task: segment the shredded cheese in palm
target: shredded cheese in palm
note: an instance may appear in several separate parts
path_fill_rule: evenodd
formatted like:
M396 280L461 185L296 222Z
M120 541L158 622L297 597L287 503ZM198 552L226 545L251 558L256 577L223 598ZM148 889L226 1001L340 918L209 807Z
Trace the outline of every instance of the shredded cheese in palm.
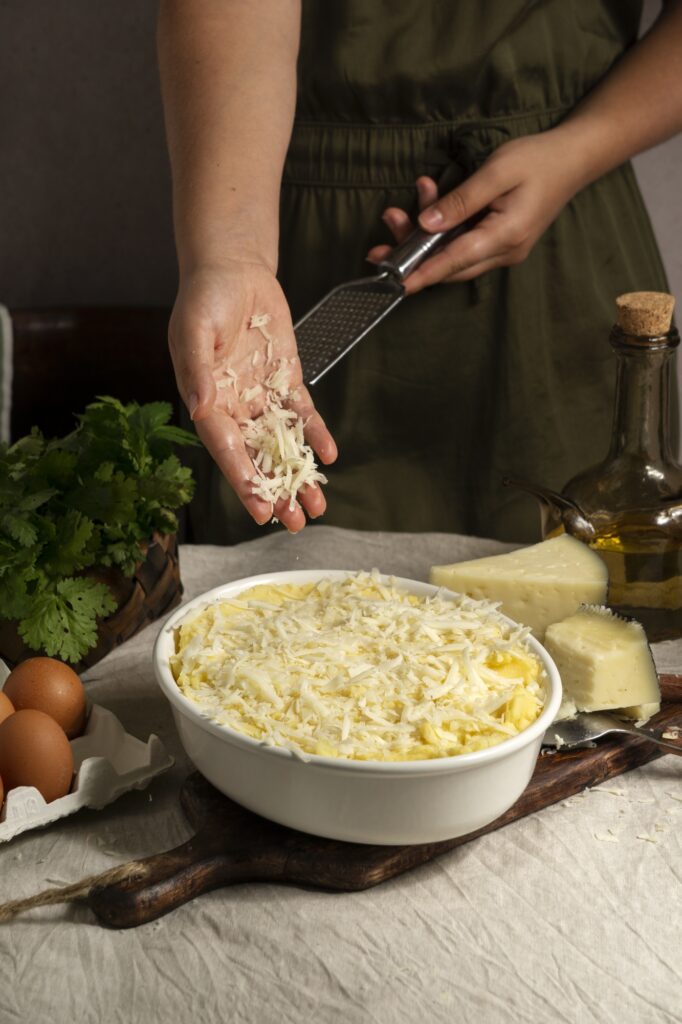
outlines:
M376 570L306 585L262 585L209 606L189 618L178 628L171 666L179 689L212 719L267 744L285 748L304 759L312 754L364 760L401 761L456 755L492 746L528 727L541 712L545 697L543 666L527 645L528 628L506 624L494 604L461 596L455 600L439 595L422 599L383 581Z
M265 392L265 402L262 412L255 418L241 419L240 427L253 461L255 473L251 480L253 494L274 505L281 499L287 501L290 510L294 509L299 491L307 486L327 482L326 477L318 471L313 452L304 437L305 423L296 411L285 406L288 400L298 397L290 392L290 366L295 360L273 360L274 340L266 328L271 319L268 314L254 314L250 319L249 328L260 330L267 342L267 360L275 367L264 382L264 387L257 385L243 391L239 397L242 402L248 402ZM251 365L256 365L254 352Z

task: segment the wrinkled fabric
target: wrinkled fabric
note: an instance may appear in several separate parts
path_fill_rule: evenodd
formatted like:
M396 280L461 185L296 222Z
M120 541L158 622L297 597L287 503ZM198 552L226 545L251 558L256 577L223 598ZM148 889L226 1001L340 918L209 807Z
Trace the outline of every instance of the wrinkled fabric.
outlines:
M636 40L642 5L641 0L488 0L484 4L461 0L335 0L331 3L303 0L297 122L364 125L404 125L499 118L551 109L569 108L603 76L618 56Z
M682 813L679 758L671 755L466 845L429 864L364 893L338 894L266 884L247 884L216 890L152 923L125 932L103 929L85 905L43 908L0 928L0 1021L4 1024L323 1024L509 1024L522 1021L531 1024L678 1024L680 1000L679 911L680 826ZM86 674L89 697L116 712L129 732L143 739L154 731L177 759L172 771L100 811L85 811L0 846L0 901L28 896L51 884L67 884L129 860L173 848L191 835L179 807L177 792L190 767L179 744L169 707L154 682L151 658L158 622L119 648ZM293 539L284 532L232 548L183 546L179 555L187 600L219 584L250 574L296 568L367 568L374 565L397 575L425 579L431 564L495 553L508 547L492 541L433 534L363 533L316 527ZM682 671L682 642L663 644L668 669Z
M439 285L406 300L313 389L316 404L338 442L339 460L329 471L327 524L360 529L448 531L521 542L540 539L533 502L501 485L505 475L519 476L556 489L607 452L615 381L615 361L607 340L618 293L666 289L665 275L631 166L626 164L575 196L522 264L488 273L473 282ZM336 284L373 272L364 259L370 246L390 239L380 214L389 205L413 208L415 179L424 172L437 177L451 163L459 181L471 174L501 143L552 128L600 80L636 38L640 3L600 0L492 3L340 0L326 4L304 4L296 120L284 171L281 210L280 278L296 320ZM259 533L217 472L203 464L199 497L190 513L194 540L231 542Z

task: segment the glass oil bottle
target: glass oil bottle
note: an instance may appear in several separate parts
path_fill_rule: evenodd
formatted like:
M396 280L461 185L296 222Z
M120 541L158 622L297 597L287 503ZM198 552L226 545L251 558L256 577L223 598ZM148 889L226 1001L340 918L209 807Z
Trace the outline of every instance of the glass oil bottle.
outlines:
M617 299L618 320L609 337L617 358L617 382L611 446L605 460L577 475L563 488L562 497L575 505L591 528L585 539L603 558L609 570L608 605L615 610L638 619L643 624L651 641L682 637L682 470L672 451L670 404L678 333L671 323L674 299L667 294L642 292L625 294Z

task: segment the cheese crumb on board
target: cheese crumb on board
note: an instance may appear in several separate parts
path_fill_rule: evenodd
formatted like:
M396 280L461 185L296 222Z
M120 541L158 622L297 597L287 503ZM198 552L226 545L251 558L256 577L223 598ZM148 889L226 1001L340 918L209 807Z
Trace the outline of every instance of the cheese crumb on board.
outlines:
M556 719L569 717L573 712L611 710L630 718L647 718L660 709L660 694L658 678L644 629L639 622L625 620L604 607L585 606L573 615L548 627L545 636L545 647L555 662L561 676L565 702Z
M443 566L432 566L430 577L432 583L475 598L500 602L500 610L515 621L530 627L536 638L542 641L548 626L572 614L583 604L600 604L605 601L608 581L607 569L600 556L579 540L566 533L535 545L507 553Z
M604 842L618 843L619 839L617 835L609 828L605 833L594 833L594 838L599 841Z
M527 630L507 624L491 603L441 597L417 598L373 572L304 585L262 585L216 603L191 616L178 628L171 666L180 691L213 719L266 744L286 748L304 759L311 754L365 760L403 761L456 755L492 747L529 726L543 710L546 682L542 664L526 643Z
M248 328L259 330L267 342L266 359L274 367L262 385L257 384L240 392L240 401L247 403L265 393L263 409L258 416L239 420L239 425L254 465L254 474L251 480L253 494L274 505L281 500L286 501L290 510L295 508L298 493L306 487L328 482L325 476L318 470L313 451L304 438L305 423L298 413L286 406L288 400L296 398L290 392L290 366L295 360L273 360L275 340L267 329L271 319L268 313L252 314ZM257 353L253 354L252 365L257 365Z

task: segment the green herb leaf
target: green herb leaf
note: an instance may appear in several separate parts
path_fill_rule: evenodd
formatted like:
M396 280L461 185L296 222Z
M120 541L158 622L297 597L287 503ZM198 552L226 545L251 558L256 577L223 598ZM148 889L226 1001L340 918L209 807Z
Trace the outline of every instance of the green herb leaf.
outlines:
M29 460L37 458L42 452L45 446L45 441L41 432L35 426L28 435L22 438L9 448L7 453L10 459L16 463L20 463Z
M19 511L24 512L34 511L51 498L57 491L53 488L51 489L45 489L35 492L24 497L19 501L17 507Z
M116 603L106 585L84 577L62 579L55 587L41 593L34 598L30 611L20 623L19 632L27 644L34 650L44 649L49 656L57 655L66 661L77 663L97 641L97 618L112 613L116 607Z
M107 544L106 553L103 557L102 564L106 566L117 566L125 576L132 576L136 567L143 557L142 551L137 540L110 540Z
M79 511L71 508L54 520L55 534L54 540L47 544L44 551L45 567L52 578L71 574L92 564L97 550L89 543L95 532L94 523Z
M78 460L78 454L60 447L60 442L51 442L47 449L34 466L33 473L36 480L55 491L62 490L72 485L77 475L76 471Z
M201 447L201 443L196 435L182 428L172 425L169 425L158 428L155 432L153 440L158 440L176 444Z
M21 517L15 513L6 512L0 519L0 527L9 534L12 539L23 546L28 547L32 546L36 541L38 536L36 527L27 519Z
M29 568L22 571L9 572L0 576L0 619L14 620L21 619L30 612L33 594L37 588L44 580L43 574Z
M191 499L193 492L193 483L191 471L188 467L183 466L175 455L170 455L145 479L141 480L139 484L139 491L141 496L147 503L152 504L156 507L163 506L177 507L186 503Z
M138 489L135 479L126 475L123 471L114 469L113 463L104 463L87 482L83 483L67 496L68 503L93 520L105 524L127 523L137 518L136 502Z
M151 402L130 411L129 418L132 428L141 431L148 438L170 421L172 413L172 406L167 402Z

